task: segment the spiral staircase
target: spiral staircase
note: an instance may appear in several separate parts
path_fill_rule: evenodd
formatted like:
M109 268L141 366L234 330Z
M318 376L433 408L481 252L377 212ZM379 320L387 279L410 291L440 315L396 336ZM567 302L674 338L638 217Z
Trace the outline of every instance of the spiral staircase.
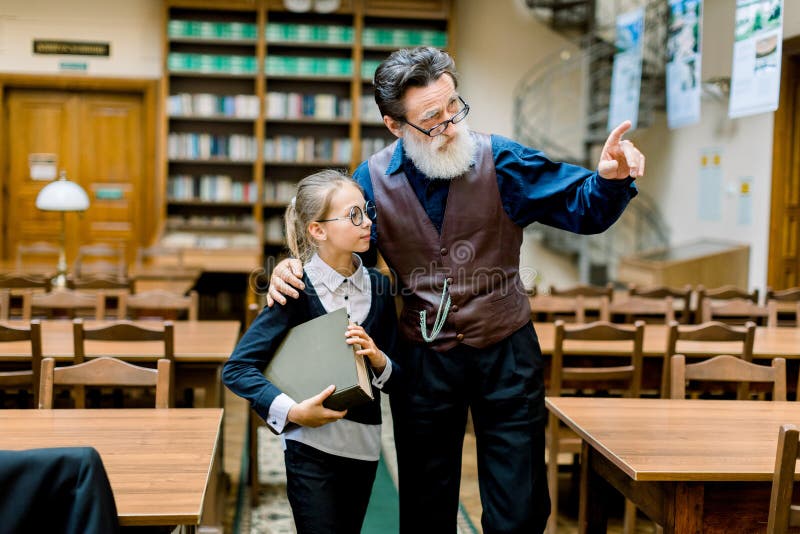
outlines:
M642 129L653 123L655 112L665 109L665 61L668 2L658 0L524 0L535 16L569 38L576 46L571 51L563 50L544 58L526 73L517 85L514 96L515 138L525 144L540 149L552 159L594 168L606 137L613 61L616 14L640 7L645 8L642 79L637 128ZM533 225L530 231L536 233L544 245L554 250L576 256L581 282L601 284L614 280L618 258L644 250L668 246L669 230L654 201L640 191L617 223L604 233L591 236L581 236L542 225Z

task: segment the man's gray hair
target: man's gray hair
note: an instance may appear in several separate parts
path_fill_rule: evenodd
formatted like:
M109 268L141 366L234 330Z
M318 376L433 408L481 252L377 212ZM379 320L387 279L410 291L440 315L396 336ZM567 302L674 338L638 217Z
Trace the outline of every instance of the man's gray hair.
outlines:
M375 99L382 116L388 116L396 120L404 120L407 113L402 101L407 89L411 87L425 87L439 79L443 74L447 74L452 78L454 85L458 86L458 78L454 62L450 55L443 51L433 47L419 47L411 49L401 49L394 52L378 66L374 77Z

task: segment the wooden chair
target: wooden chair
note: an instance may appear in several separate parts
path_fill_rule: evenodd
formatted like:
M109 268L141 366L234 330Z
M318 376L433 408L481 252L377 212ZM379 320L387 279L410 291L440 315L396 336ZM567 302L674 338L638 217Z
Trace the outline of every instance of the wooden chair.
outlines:
M26 266L33 264L39 265L46 264L52 264L54 272L56 267L60 253L60 248L57 244L43 241L29 243L17 243L15 260L16 270L20 272L25 272Z
M133 318L155 317L162 318L175 318L182 312L186 312L189 320L194 321L198 320L199 310L199 299L197 291L192 290L186 296L162 290L153 290L125 296L121 304L127 316Z
M7 289L0 289L0 321L5 321L9 320L10 314L10 291Z
M667 297L672 297L674 303L680 302L681 306L677 310L677 314L676 318L680 323L687 324L691 323L691 302L693 291L692 285L686 285L681 289L664 286L644 287L640 287L634 284L630 284L628 288L629 295L632 297L638 297L658 299L663 299Z
M766 291L765 298L768 316L767 321L767 326L800 326L800 288L796 287L778 291L775 291L769 286ZM788 315L793 315L793 320L787 322L785 318L780 318L781 315Z
M630 324L637 320L667 324L675 319L673 300L671 296L653 298L638 296L630 296L610 303L606 296L601 298L600 311L600 321L618 322L614 320L621 317L623 323Z
M133 292L133 281L128 278L119 278L115 275L100 275L91 275L81 278L70 278L67 283L68 288L88 293L97 293L101 292L104 296L104 319L106 313L109 313L109 309L113 310L111 317L118 320L125 319L125 310L122 304L122 300ZM112 309L109 305L110 299L112 299L115 305Z
M140 387L155 386L156 390L155 408L168 408L170 396L170 381L172 362L165 359L158 360L156 369L142 367L111 357L101 357L75 365L55 368L55 359L47 358L42 360L41 382L39 408L44 409L53 409L53 389L55 385L80 386L131 386Z
M148 247L142 247L137 250L135 264L137 268L141 268L145 265L150 264L156 264L160 266L183 268L184 264L183 250L178 248L172 248L155 245Z
M51 280L42 276L17 273L8 273L4 274L0 274L0 289L8 290L9 296L9 303L8 314L9 318L16 317L25 320L30 320L31 316L30 301L28 295L35 293L43 293L51 291Z
M41 323L37 320L31 320L29 326L12 327L0 325L0 343L26 341L30 342L31 348L31 368L25 370L0 372L0 388L7 389L15 389L30 388L34 407L38 405L42 351Z
M174 363L175 359L174 340L174 324L170 321L164 321L161 328L147 328L128 321L120 321L112 324L89 328L85 327L83 320L77 318L73 323L73 342L74 364L81 364L87 360L86 351L86 341L99 341L119 343L162 342L164 346L164 354L159 359L164 359ZM76 407L81 408L85 407L85 395L83 389L79 387L74 390L75 403ZM170 391L174 392L175 386L174 371L171 367L169 379ZM174 407L174 399L170 399L170 405Z
M670 398L671 357L679 352L678 341L693 342L701 342L709 346L709 356L721 354L735 354L744 361L752 362L756 326L752 321L741 327L728 325L720 322L711 322L698 325L679 325L675 320L669 324L669 330L667 338L667 345L662 363L661 398ZM737 395L746 395L747 384L741 384ZM732 343L741 344L741 350L731 347ZM719 350L719 343L725 343L723 350Z
M752 300L737 298L721 301L714 301L708 298L704 298L701 305L702 313L701 318L702 322L719 321L731 324L743 324L746 322L751 321L757 324L766 324L768 317L768 312L767 308L751 301Z
M80 246L73 267L73 274L75 278L82 278L89 274L102 274L113 275L119 278L127 278L127 263L124 245L117 245L101 243Z
M771 382L773 386L773 401L786 401L786 363L784 358L774 358L770 367L765 366L746 361L732 355L719 355L707 360L692 364L686 364L684 355L678 354L671 357L671 399L684 399L686 394L686 380L695 380L731 382Z
M73 319L83 314L89 315L98 320L103 320L105 316L105 296L103 292L99 291L91 293L67 289L62 289L46 293L29 293L31 316L41 316L45 318L62 317Z
M773 477L767 528L767 534L786 534L790 527L800 527L800 505L792 505L792 499L797 461L800 456L799 442L800 438L800 431L794 424L783 424L779 430L774 473Z
M579 323L585 323L585 313L584 298L581 294L574 297L567 297L537 294L529 297L529 302L531 309L531 319L534 321L540 321L553 322L557 318L561 319L570 318L572 322Z
M549 294L554 297L569 297L574 298L579 296L583 297L584 310L590 316L589 321L596 317L599 318L599 311L602 297L606 296L611 303L614 299L613 288L613 284L609 283L604 286L582 285L581 284L563 288L558 288L551 285L549 289Z
M750 301L754 304L758 304L759 300L759 290L755 289L751 292L743 290L731 285L723 286L712 289L708 289L701 285L696 286L696 297L697 307L695 319L698 323L704 322L704 299L710 299L713 301L722 301L736 299L746 300Z
M249 470L248 475L250 482L250 500L253 505L258 504L260 488L258 462L258 428L264 423L255 411L250 408L248 421L249 443L248 453L249 457ZM250 303L247 308L246 313L245 331L247 330L260 312L262 307L255 303Z
M605 388L609 382L628 383L624 390L624 397L639 397L642 379L644 322L638 321L633 325L618 325L606 322L597 322L581 325L567 325L561 320L555 322L555 334L548 396L560 396L564 392L564 382L579 384L586 387ZM551 512L548 528L549 532L555 533L557 528L558 506L558 455L563 452L575 455L580 454L582 442L578 435L559 423L559 418L550 411L548 418L548 427L546 433L546 443L548 450L548 480L551 502ZM588 365L584 366L564 366L564 343L569 340L577 340L602 342L615 341L631 341L631 356L626 364L615 366ZM632 532L636 510L632 503L626 500L625 517L625 532Z

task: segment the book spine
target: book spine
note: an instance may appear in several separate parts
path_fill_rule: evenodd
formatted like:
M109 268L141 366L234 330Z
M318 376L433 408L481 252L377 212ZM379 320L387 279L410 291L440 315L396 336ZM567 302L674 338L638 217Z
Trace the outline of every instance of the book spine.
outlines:
M346 389L336 391L323 402L324 407L334 410L339 411L351 408L368 402L373 399L368 395L358 386L353 386Z

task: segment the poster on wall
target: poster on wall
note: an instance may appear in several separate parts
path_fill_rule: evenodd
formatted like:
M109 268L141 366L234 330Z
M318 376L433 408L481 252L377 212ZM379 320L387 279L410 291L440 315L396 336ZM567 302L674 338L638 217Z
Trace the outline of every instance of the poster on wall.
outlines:
M625 120L631 120L633 130L637 127L642 68L642 55L644 20L644 8L639 9L619 15L616 21L616 51L613 63L609 112L607 130L610 131Z
M729 116L733 118L777 110L779 101L782 41L783 0L737 0Z
M667 114L668 126L672 129L687 126L699 122L701 102L701 40L702 0L669 0L666 79Z

